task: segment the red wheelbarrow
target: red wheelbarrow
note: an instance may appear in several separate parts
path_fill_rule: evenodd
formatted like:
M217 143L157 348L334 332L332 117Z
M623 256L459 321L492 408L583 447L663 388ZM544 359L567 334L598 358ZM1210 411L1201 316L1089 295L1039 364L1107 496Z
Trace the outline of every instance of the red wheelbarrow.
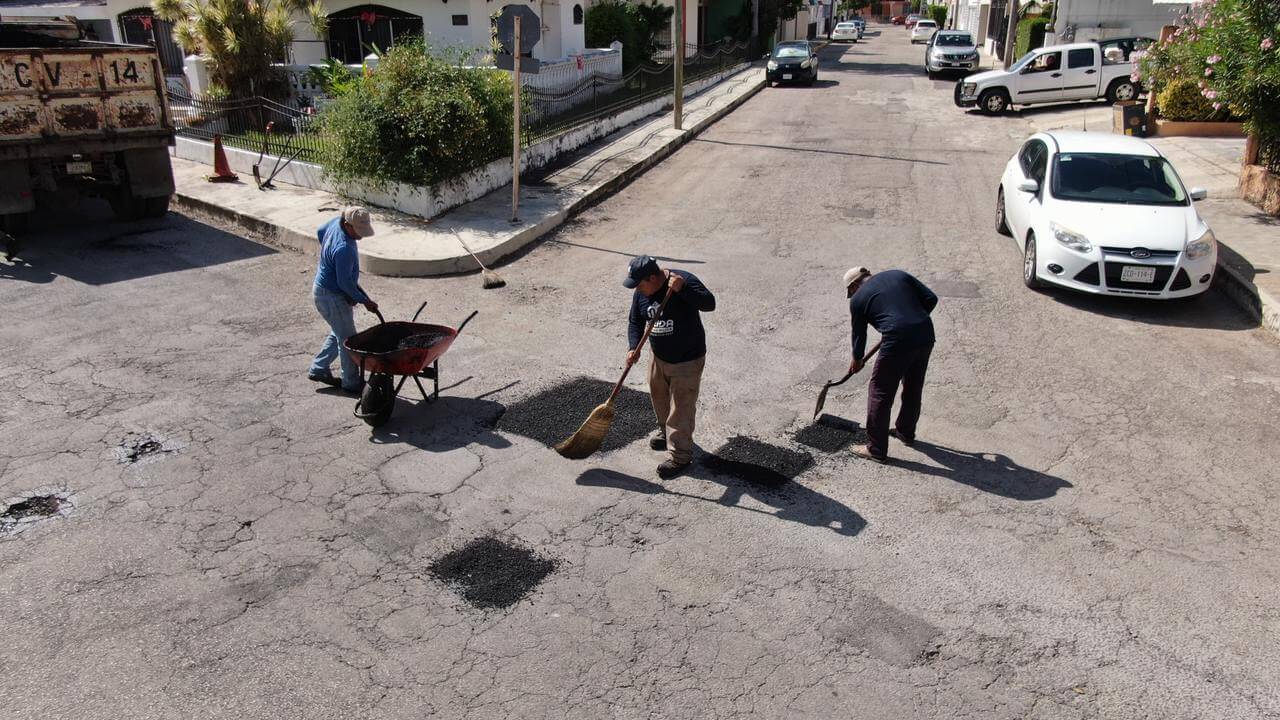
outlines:
M361 398L357 402L353 414L374 428L385 424L390 417L400 390L407 379L412 378L419 389L425 402L433 402L439 396L439 359L450 347L463 328L478 313L474 310L457 328L415 322L427 303L423 302L411 321L384 321L379 313L380 324L352 336L344 342L344 347L360 368L364 386ZM428 395L420 381L425 378L433 381L433 393ZM394 382L394 376L400 376L399 383Z

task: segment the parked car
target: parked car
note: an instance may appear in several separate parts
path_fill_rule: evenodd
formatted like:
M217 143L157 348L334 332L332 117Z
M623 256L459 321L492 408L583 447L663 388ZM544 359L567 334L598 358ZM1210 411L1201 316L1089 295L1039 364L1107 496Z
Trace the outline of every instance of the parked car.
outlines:
M996 208L997 231L1015 238L1024 252L1023 280L1028 287L1037 288L1047 283L1094 294L1171 298L1196 296L1210 288L1216 264L1216 238L1192 204L1208 194L1201 188L1186 189L1170 162L1153 145L1134 137L1102 133L1052 131L1033 135L1007 163L999 187Z
M811 86L816 82L818 75L818 58L810 43L802 40L777 43L766 65L766 78L767 84L787 82L803 82Z
M921 19L921 15L912 13L906 16L904 23L905 28L909 30Z
M905 15L898 15L891 18L891 24L896 25L902 25L905 23L907 16Z
M987 114L1000 114L1014 104L1022 105L1104 98L1111 102L1137 99L1142 87L1131 79L1132 62L1104 62L1102 47L1097 43L1077 43L1046 47L1031 51L1006 70L994 70L969 76L958 82L954 92L954 102L961 107L976 106Z
M919 42L927 42L938 29L937 23L933 20L929 19L920 19L913 27L910 32L910 38L913 45Z
M860 17L855 17L849 22L853 22L857 27L858 31L858 39L860 40L864 37L866 30L866 20Z
M924 68L927 74L931 79L943 71L971 71L979 66L979 54L972 35L965 31L944 30L936 32L929 40L925 51Z
M851 22L841 22L836 25L832 32L831 39L834 42L856 42L860 38L860 34L856 25Z

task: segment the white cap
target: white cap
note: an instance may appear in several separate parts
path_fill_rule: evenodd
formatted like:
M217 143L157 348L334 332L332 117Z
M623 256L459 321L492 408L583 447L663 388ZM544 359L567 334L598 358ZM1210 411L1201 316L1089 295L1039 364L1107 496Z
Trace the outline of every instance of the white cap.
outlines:
M846 289L852 285L859 278L867 276L871 274L867 268L861 266L857 266L846 271L843 277L844 286Z
M374 231L368 210L364 207L352 206L344 209L342 213L342 220L348 224L357 234L359 238L369 237L373 235Z

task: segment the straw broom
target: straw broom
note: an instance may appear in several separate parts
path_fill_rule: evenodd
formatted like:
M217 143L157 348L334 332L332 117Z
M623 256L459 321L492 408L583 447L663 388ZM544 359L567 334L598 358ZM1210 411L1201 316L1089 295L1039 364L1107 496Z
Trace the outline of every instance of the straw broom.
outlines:
M596 407L576 432L556 447L558 453L567 459L584 459L592 455L600 448L610 429L615 416L614 403L623 386L625 380L634 363L628 363L606 402ZM637 349L643 348L657 320L662 314L672 294L669 287L657 313L647 324Z

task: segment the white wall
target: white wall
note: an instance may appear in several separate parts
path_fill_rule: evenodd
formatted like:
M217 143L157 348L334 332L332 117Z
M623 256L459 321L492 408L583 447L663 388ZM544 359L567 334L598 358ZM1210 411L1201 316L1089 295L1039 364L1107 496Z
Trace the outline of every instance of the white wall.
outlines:
M132 9L150 6L150 0L107 0L106 5L87 5L72 8L54 5L44 5L34 1L29 5L14 7L5 7L0 14L4 16L39 17L72 15L81 20L104 20L109 22L112 34L108 37L98 37L101 42L118 42L123 40L118 21L119 14Z
M1151 0L1061 0L1055 25L1059 32L1069 25L1077 27L1076 39L1082 40L1129 35L1159 36L1160 29L1166 24L1174 24L1187 6L1181 5L1153 4Z

